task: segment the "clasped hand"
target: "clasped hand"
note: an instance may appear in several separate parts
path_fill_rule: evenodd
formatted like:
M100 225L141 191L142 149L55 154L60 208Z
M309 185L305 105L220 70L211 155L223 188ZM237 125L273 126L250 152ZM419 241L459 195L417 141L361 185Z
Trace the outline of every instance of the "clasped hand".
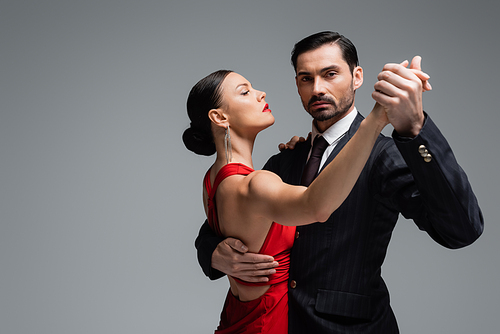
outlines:
M422 92L433 89L428 81L430 77L421 70L421 56L415 56L412 60L409 69L407 60L399 64L390 63L385 65L382 71L378 76L378 81L374 86L375 91L372 94L372 98L383 107L386 111L389 122L392 124L396 132L401 136L413 138L419 134L424 122L424 117L422 101Z

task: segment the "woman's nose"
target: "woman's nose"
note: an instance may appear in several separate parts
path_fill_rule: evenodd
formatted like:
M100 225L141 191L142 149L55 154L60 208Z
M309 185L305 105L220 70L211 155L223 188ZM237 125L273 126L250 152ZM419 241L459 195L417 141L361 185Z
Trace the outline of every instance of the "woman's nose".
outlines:
M258 100L261 101L264 99L265 99L266 95L266 93L262 91L260 91L258 95Z

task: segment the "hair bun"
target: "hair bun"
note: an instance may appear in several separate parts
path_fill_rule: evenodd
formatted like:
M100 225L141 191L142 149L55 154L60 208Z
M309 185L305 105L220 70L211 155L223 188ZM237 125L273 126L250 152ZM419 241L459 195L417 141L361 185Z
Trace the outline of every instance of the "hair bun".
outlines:
M182 137L184 144L188 150L200 155L210 156L216 152L216 148L212 138L211 134L207 134L191 126L185 130Z

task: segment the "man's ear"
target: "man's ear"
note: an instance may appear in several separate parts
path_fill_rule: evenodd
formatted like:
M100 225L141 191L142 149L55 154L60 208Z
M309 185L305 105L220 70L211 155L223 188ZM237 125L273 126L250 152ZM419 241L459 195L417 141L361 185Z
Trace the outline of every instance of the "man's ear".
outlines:
M217 126L225 128L227 128L228 122L228 120L226 116L223 111L219 108L220 109L211 109L208 114L208 116L212 122L213 123Z
M358 89L362 85L363 81L363 69L359 66L358 66L354 68L353 73L353 84L354 90Z

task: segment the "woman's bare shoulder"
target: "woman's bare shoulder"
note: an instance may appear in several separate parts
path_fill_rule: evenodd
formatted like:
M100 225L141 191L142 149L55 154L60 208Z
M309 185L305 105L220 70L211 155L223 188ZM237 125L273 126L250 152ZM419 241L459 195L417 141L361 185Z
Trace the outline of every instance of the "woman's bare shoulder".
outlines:
M266 192L280 184L284 184L279 176L272 172L264 170L257 170L247 175L234 175L227 178L220 184L220 189L227 193L227 192L242 196L255 196L262 195L262 192Z
M285 185L280 177L276 174L272 172L264 170L258 170L249 175L247 182L247 190L249 196L263 196L267 197Z

